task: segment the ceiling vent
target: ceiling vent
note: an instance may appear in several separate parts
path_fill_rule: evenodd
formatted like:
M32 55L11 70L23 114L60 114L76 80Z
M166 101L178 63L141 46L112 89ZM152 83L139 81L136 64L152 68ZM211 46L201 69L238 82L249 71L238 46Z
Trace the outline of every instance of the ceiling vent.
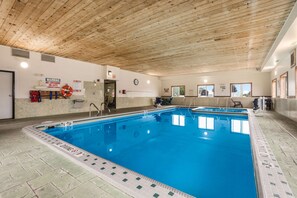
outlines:
M55 56L48 55L44 54L41 54L41 59L42 61L51 62L55 63Z
M12 56L15 56L24 58L28 58L29 60L30 56L30 52L28 51L17 49L12 48Z

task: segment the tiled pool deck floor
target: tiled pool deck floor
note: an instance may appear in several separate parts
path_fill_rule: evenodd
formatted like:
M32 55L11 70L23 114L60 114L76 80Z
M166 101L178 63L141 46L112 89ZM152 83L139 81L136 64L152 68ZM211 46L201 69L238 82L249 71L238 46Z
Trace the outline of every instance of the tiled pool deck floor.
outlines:
M260 113L257 119L262 130L278 162L284 173L294 195L297 196L297 123L277 113L273 112L263 112L265 113Z
M39 123L50 120L54 121L70 119L76 119L88 116L85 114L78 114L74 115L47 117L31 119L26 119L10 121L0 121L0 198L13 197L80 197L130 197L119 190L83 168L75 164L61 155L53 151L46 146L38 142L21 132L21 128L28 125ZM286 118L274 112L259 113L258 121L287 179L294 194L297 195L297 123Z

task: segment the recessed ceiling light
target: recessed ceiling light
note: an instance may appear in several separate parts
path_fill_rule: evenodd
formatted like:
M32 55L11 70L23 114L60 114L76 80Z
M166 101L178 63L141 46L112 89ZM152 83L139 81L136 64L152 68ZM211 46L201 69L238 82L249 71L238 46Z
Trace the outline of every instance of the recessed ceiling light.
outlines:
M29 66L27 62L22 62L21 61L20 66L25 69L29 67L27 66Z
M205 83L207 83L209 81L205 79L204 82Z
M147 84L150 84L150 80L147 80Z

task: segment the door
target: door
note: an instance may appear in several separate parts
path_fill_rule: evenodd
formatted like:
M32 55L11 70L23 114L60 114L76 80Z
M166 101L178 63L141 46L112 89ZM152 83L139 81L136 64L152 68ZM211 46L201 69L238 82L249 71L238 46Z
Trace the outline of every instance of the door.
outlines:
M0 115L0 119L10 119L14 118L14 107L13 109L14 104L13 99L14 101L14 72L2 71L0 71Z
M104 101L106 106L110 109L116 109L116 81L110 80L105 80L104 83Z

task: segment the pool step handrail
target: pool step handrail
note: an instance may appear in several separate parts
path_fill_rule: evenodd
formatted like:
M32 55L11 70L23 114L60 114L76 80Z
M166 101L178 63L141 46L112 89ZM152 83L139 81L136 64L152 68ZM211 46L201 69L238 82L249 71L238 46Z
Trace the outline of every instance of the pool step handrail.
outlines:
M103 110L102 107L103 104L104 108L108 108L107 109L110 114L111 111L107 104L108 103L102 102L100 106L101 117L102 115Z
M100 110L99 109L94 103L90 103L89 108L89 117L91 117L92 111L91 112L91 107L94 106L97 111L96 117L97 116L100 114ZM101 110L101 114L102 116L102 112Z

